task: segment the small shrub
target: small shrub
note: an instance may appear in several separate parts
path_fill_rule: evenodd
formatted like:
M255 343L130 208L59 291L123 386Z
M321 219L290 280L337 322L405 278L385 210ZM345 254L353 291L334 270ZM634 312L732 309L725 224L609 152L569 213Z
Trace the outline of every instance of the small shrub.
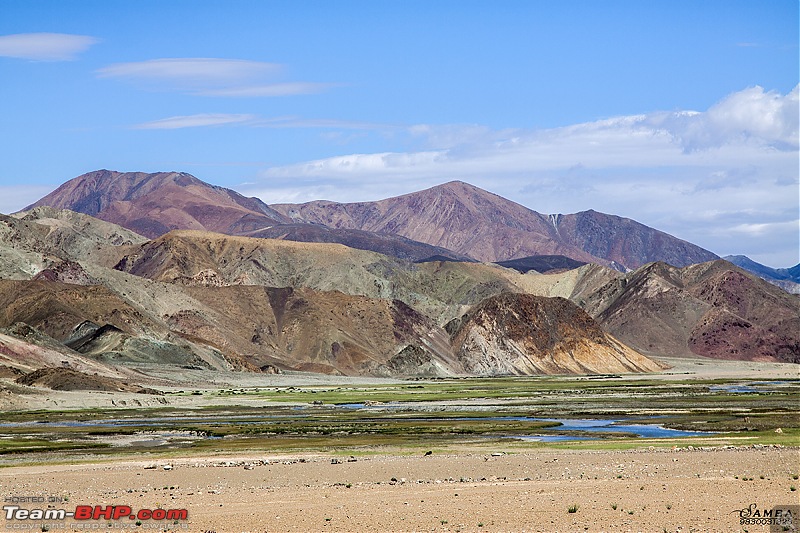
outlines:
M611 503L611 507L613 510L617 510L618 505L617 503L613 503L612 505Z
M568 507L568 513L575 513L578 511L579 507L577 504L573 504Z

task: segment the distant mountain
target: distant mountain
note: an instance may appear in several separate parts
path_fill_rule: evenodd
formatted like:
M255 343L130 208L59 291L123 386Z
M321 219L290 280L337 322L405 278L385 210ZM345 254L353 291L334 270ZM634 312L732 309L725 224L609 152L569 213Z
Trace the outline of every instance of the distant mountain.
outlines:
M632 220L592 211L566 215L544 215L496 195L462 182L454 181L422 191L374 202L344 203L317 201L304 204L277 204L270 207L256 198L247 198L229 189L210 185L186 173L166 172L152 174L99 170L72 179L28 208L46 206L81 212L125 227L149 238L155 238L175 229L185 229L313 242L334 242L414 261L440 256L455 260L502 261L536 255L562 255L581 262L593 262L623 270L632 270L652 261L663 261L679 267L718 258L713 253Z
M556 270L569 270L577 268L587 263L577 261L561 255L539 255L497 262L498 265L508 268L512 268L522 273L528 272L532 270L541 273L550 272Z
M783 268L775 269L758 263L743 255L732 255L724 257L724 259L782 288L788 292L795 294L800 294L800 264L790 268Z
M221 187L212 186L186 173L166 172L151 174L136 172L124 173L106 170L100 170L82 175L67 182L26 209L42 206L48 206L80 212L123 226L149 238L154 238L174 229L191 229L213 231L231 234L249 231L288 221L287 219L256 198L247 198L234 191Z
M620 265L628 269L633 270L652 262L664 262L673 266L682 267L718 259L717 255L695 245L649 227L630 219L591 210L567 215L550 215L560 239L593 255L610 261L612 265Z
M422 191L374 202L344 203L317 201L301 204L277 204L272 206L275 210L297 222L318 224L334 228L356 229L401 235L414 240L449 249L482 261L495 262L535 255L561 255L583 262L592 262L624 269L634 269L649 262L662 260L679 267L718 258L713 253L632 220L591 211L568 215L544 215L496 195L462 182L454 181Z
M603 285L587 284L572 293L570 298L582 305L608 332L642 353L670 355L699 355L713 358L800 363L800 300L726 261L719 260L678 269L663 263L654 263L626 275L610 280Z
M247 198L232 190L208 184L186 173L167 172L151 174L135 172L124 173L105 170L88 173L71 180L30 206L26 210L43 206L80 212L120 225L150 238L156 238L174 229L201 230L227 234L298 241L339 243L353 248L369 250L415 262L435 255L458 261L471 261L467 256L425 243L417 242L399 235L375 233L361 230L328 228L320 225L294 223L256 198Z

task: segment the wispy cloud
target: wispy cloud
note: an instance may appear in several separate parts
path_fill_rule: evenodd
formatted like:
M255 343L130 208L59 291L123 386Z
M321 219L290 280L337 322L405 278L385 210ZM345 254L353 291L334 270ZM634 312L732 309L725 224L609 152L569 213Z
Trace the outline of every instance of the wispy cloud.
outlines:
M170 58L166 59L155 59L146 61L114 64L96 71L100 77L119 78L134 81L150 81L171 83L180 88L203 88L241 83L280 71L281 66L276 64L252 61L210 58Z
M744 234L748 236L757 237L773 234L778 231L795 230L800 226L800 219L796 219L792 220L772 223L748 223L736 225L729 229L736 234Z
M200 91L198 94L206 96L239 97L270 97L321 93L337 85L328 83L294 82L287 82L285 83L276 83L260 85L233 87Z
M76 59L78 55L100 40L89 36L55 33L26 33L0 36L0 56L38 61L67 61Z
M137 62L113 64L97 71L98 77L119 79L140 85L152 90L168 90L179 91L201 96L232 97L272 97L320 93L335 84L304 82L281 82L274 79L283 73L285 69L282 65L271 63L234 59L204 58L166 58Z
M133 129L175 129L205 127L252 123L255 118L255 115L245 114L194 114L196 115L176 116L135 125Z
M382 130L394 128L389 125L365 122L347 121L332 119L311 119L294 116L288 116L265 118L252 114L205 113L201 114L174 116L134 125L131 129L175 129L218 126L233 126L284 129L296 128L334 130Z

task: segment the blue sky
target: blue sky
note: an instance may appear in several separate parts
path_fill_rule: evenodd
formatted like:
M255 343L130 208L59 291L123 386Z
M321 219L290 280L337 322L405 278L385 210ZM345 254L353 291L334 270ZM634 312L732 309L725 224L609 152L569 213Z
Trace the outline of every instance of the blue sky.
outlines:
M771 266L790 266L800 262L800 171L798 167L798 1L700 1L308 1L71 1L0 0L0 103L4 125L0 130L0 213L18 210L70 178L101 168L123 171L182 171L270 202L328 199L340 201L375 200L460 178L543 213L567 213L590 209L629 217L724 255L740 253Z

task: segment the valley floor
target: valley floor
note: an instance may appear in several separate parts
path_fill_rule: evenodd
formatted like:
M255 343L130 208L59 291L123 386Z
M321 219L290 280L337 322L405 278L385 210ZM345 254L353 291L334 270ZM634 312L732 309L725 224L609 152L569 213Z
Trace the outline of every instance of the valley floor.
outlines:
M194 389L215 391L226 388L271 387L317 387L332 386L339 387L398 384L407 382L402 380L370 377L337 376L305 373L261 374L238 372L196 371L162 365L144 365L138 370L141 374L141 384L163 390ZM209 398L204 396L163 397L119 392L43 390L39 393L12 394L0 381L0 410L55 409L72 409L123 406L131 407L169 405L180 407L196 407L242 403L242 398L234 396ZM800 365L787 363L763 363L759 362L714 360L705 358L659 357L657 359L670 367L664 371L656 373L624 374L625 380L657 380L661 381L726 379L731 380L800 380ZM564 376L566 380L584 379L580 377Z
M6 530L86 530L181 531L222 533L312 531L362 532L449 531L535 532L592 531L616 532L797 531L800 514L800 421L797 414L799 366L670 358L671 368L660 374L410 381L294 374L270 375L148 369L149 385L164 390L164 395L77 391L15 391L13 381L3 380L0 433L0 494L4 498L3 523ZM600 439L538 442L518 438L525 435L576 435L541 421L556 418L618 419L701 431L696 435L663 439L604 433ZM79 508L123 513L86 520L26 518L33 509L75 511ZM744 521L778 511L792 513L796 521L785 528ZM147 509L178 513L162 521L134 515Z

